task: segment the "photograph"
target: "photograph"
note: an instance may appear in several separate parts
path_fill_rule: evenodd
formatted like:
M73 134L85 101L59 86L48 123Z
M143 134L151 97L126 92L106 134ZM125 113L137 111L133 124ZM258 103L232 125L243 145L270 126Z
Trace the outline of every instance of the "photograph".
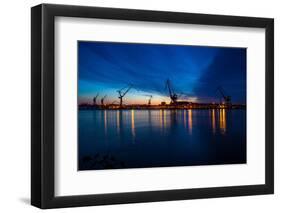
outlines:
M77 52L78 64L77 68L78 82L77 113L78 127L78 171L89 170L121 169L163 167L192 166L236 164L247 164L246 101L247 48L166 44L89 41L78 40L77 45Z
M202 10L194 9L188 5L180 10L173 8L174 4L161 8L162 4L150 2L148 7L129 7L109 5L70 5L45 3L31 6L31 40L31 75L27 75L31 84L31 131L30 169L23 171L32 171L27 177L31 176L30 205L43 209L122 204L126 204L141 203L201 199L203 203L210 198L237 197L243 204L242 211L252 211L257 198L249 198L245 209L245 196L274 194L274 122L274 17L279 11L264 13L267 17L259 16L260 12L254 9L252 3L244 6L250 9L245 13L230 11L224 13L212 4L202 4ZM11 81L7 81L6 94L14 99L19 92L10 93ZM14 102L3 99L8 107L19 107ZM11 123L15 133L14 122L9 112L9 119L7 124ZM271 202L263 205L264 209L276 205ZM172 202L174 210L178 202ZM193 209L198 209L197 201ZM219 205L215 201L214 210ZM230 8L228 2L224 8ZM226 209L231 205L225 204Z

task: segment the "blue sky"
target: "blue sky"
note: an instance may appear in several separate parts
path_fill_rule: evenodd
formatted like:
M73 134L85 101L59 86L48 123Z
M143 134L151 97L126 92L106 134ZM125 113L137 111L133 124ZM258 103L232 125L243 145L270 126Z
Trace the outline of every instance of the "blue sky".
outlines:
M78 41L78 82L79 102L91 102L94 95L99 94L99 98L107 94L106 102L118 101L117 94L118 90L131 84L133 86L124 99L124 103L147 103L148 95L153 95L152 104L158 104L162 101L169 102L168 92L165 88L165 82L168 78L172 83L174 90L181 95L181 99L199 102L219 101L220 94L215 90L221 85L227 94L232 96L232 101L238 103L246 103L246 49L242 48L232 48L174 45L150 44L119 43L113 42L94 42Z

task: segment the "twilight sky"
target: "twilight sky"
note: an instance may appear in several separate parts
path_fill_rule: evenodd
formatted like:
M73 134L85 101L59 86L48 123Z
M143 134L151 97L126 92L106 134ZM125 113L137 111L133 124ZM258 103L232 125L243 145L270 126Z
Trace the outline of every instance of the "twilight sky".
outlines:
M105 103L110 103L114 101L118 101L117 90L125 87L131 84L133 87L124 98L124 104L135 103L147 103L148 95L153 95L152 104L158 104L162 101L170 102L167 89L165 89L165 81L170 78L174 91L182 95L180 99L198 102L218 102L220 99L220 94L216 91L219 86L223 87L227 95L232 96L232 103L246 103L246 48L232 48L214 47L194 46L172 45L146 44L103 42L90 42L78 41L78 87L79 103L83 103L87 102L91 103L93 96L99 93L98 102L102 96L107 95Z

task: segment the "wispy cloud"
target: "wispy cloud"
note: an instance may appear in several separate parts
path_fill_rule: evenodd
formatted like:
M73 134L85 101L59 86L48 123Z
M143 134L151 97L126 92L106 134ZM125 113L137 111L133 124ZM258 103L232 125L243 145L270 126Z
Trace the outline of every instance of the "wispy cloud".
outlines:
M204 86L210 90L210 87L216 87L213 82L208 81L205 75L214 75L210 71L216 68L224 68L218 65L227 59L227 67L236 66L237 61L235 57L232 62L232 57L236 56L231 53L236 49L230 48L220 48L172 45L140 44L117 43L109 42L79 42L78 56L79 60L78 75L79 73L79 96L84 97L90 96L98 92L103 93L107 93L109 99L114 99L117 95L116 90L129 84L133 84L133 90L130 91L131 95L138 94L138 92L158 95L163 97L168 94L165 88L165 82L168 77L171 80L176 91L180 93L188 94L189 98L193 97L193 99L199 95L204 96L210 96L209 91L203 92ZM226 84L231 82L239 85L245 81L246 71L242 64L239 71L243 75L227 75L218 77L220 84ZM237 70L231 69L230 72L236 72ZM220 59L221 55L225 56ZM243 97L243 94L238 95ZM214 81L215 75L212 81Z

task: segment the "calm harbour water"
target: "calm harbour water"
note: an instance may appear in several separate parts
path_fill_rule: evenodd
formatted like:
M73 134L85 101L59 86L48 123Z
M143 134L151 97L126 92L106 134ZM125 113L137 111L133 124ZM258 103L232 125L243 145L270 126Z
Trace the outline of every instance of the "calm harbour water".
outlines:
M172 166L206 165L223 164L229 164L246 163L246 110L241 110L211 109L209 110L79 110L79 139L78 143L79 155L79 170L127 168L161 167Z

